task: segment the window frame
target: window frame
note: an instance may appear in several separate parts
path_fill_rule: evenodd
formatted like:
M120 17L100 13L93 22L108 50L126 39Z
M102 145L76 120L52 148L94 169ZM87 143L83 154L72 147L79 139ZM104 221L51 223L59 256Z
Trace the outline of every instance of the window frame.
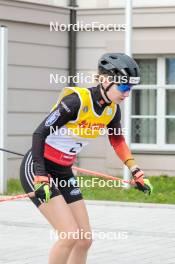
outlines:
M175 89L175 83L174 85L170 85L166 84L166 59L169 58L175 58L175 55L153 56L143 56L141 55L134 58L139 59L156 59L157 63L157 84L155 85L140 85L133 87L133 90L152 89L156 89L157 93L156 99L157 104L156 108L157 114L153 117L156 118L156 144L131 143L131 149L134 151L162 151L160 152L167 151L175 151L175 144L167 144L166 141L166 121L167 117L166 113L166 90L169 89ZM141 116L139 115L131 115L131 119L134 118L138 118ZM146 116L145 114L146 117L150 118L153 116ZM175 116L171 116L174 118L175 118ZM168 117L171 117L170 114ZM142 117L143 119L143 114Z

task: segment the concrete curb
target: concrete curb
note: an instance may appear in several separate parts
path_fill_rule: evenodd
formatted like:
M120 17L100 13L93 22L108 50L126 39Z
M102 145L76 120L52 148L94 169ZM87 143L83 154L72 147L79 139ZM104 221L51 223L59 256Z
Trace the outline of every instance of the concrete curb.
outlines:
M108 201L90 200L85 200L86 204L89 205L107 206L125 207L149 208L170 209L175 209L175 205L173 204L165 204L147 203L129 202L112 201ZM22 199L10 201L11 202L30 202L30 200L25 198L26 199ZM6 196L0 195L0 198L4 198L9 197L11 196Z
M169 209L175 209L175 205L171 204L164 204L148 203L143 203L127 202L111 201L102 201L90 200L86 200L86 204L89 205L107 206L126 207L139 207L150 208Z

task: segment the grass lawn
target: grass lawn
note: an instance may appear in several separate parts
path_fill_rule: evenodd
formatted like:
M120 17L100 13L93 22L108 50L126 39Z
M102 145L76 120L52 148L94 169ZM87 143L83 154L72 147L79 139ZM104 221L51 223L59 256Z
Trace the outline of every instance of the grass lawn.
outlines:
M162 176L158 177L153 176L149 178L154 188L153 194L150 196L144 194L134 189L135 188L128 189L116 187L108 187L106 186L102 188L98 186L100 178L96 179L96 184L94 184L94 187L86 188L88 187L81 187L81 189L85 199L90 200L99 200L118 201L135 202L158 203L164 203L175 204L175 177ZM10 179L8 182L8 187L7 194L10 195L20 194L24 192L18 179ZM91 180L95 177L88 176L84 176L83 179ZM82 176L78 178L82 181Z

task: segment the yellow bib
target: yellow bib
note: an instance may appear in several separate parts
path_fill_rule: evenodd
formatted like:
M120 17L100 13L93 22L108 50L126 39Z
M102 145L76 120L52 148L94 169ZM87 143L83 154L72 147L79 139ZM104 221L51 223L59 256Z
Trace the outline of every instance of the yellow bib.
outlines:
M72 134L75 135L79 137L88 138L95 138L101 135L102 134L102 130L103 128L103 131L113 118L116 112L117 106L117 105L113 103L105 108L101 115L99 115L95 112L90 91L86 88L74 87L65 87L62 92L57 102L52 109L53 110L55 109L60 102L64 97L73 93L77 93L80 99L81 103L77 118L77 119L73 121L69 121L65 126L74 133Z

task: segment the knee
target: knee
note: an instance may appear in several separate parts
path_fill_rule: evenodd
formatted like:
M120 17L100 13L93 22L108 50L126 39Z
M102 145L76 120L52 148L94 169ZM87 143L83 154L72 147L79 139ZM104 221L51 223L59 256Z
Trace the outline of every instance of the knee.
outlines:
M71 249L75 246L80 250L85 251L86 251L91 247L92 243L92 238L91 233L87 236L83 235L83 237L79 236L80 235L77 231L78 229L74 232L70 232L69 231L68 236L62 237L60 232L60 244L64 247Z
M77 240L72 238L67 238L69 239L65 238L67 239L60 239L59 242L60 246L71 250L76 244Z
M91 247L92 243L92 239L90 238L85 238L77 240L76 245L80 250L82 250L86 251Z
M74 235L76 232L76 228L74 232L74 229L73 231L61 232L59 234L59 241L62 247L65 247L70 249L74 247L76 245L77 241L76 237Z

